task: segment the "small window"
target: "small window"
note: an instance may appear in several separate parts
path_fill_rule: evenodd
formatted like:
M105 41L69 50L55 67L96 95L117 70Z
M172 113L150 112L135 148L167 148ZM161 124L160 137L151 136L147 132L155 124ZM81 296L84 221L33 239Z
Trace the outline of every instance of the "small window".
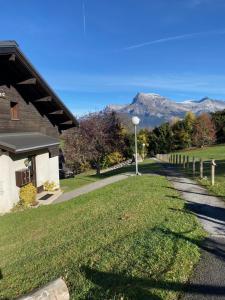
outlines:
M19 120L19 104L16 102L10 102L10 106L11 120Z

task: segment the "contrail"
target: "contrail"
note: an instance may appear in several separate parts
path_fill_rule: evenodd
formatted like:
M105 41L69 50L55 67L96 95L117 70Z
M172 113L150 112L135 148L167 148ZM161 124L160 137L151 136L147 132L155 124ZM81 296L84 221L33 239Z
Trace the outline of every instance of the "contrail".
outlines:
M130 50L147 46L156 44L163 43L175 40L181 40L198 37L198 36L211 35L220 35L225 34L225 29L221 29L219 30L206 31L200 32L192 33L181 35L164 38L150 41L133 45L128 47L123 48L122 50Z
M86 35L86 18L85 5L85 1L83 0L82 6L83 14L83 27L84 35Z

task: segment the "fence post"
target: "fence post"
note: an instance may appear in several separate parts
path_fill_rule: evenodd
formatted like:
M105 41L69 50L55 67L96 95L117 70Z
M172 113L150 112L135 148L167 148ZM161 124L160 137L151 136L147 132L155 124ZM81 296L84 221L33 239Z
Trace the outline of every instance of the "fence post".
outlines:
M202 180L203 176L203 161L204 160L200 159L200 177Z
M193 176L195 176L195 170L196 172L195 163L195 157L193 155L193 161L192 159L193 165Z
M215 168L216 164L214 158L211 162L211 183L213 187L215 183Z
M187 156L187 169L189 169L189 156Z
M183 155L183 167L185 170L186 159L185 155Z

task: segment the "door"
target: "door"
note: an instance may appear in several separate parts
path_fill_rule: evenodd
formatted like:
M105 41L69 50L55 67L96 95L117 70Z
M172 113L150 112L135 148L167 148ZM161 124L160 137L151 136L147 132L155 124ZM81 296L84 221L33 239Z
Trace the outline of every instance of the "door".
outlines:
M29 159L29 163L28 167L30 172L30 179L32 183L35 187L37 187L36 176L36 163L35 156L29 156L28 159Z

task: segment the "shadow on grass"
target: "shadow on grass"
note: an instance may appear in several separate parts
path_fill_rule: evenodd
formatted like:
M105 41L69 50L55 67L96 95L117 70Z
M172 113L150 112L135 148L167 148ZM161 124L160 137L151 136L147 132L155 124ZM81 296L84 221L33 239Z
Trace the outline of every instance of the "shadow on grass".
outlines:
M89 293L90 299L104 299L105 295L107 295L107 299L122 299L114 297L118 295L124 299L153 299L157 300L164 299L155 294L154 290L157 289L176 292L180 294L195 294L201 297L206 295L217 296L225 296L225 286L210 285L204 284L183 283L164 280L162 278L163 274L170 271L175 261L178 248L175 245L174 250L174 254L169 264L167 264L161 272L152 275L146 274L142 277L137 277L129 276L125 273L107 272L99 270L93 267L86 265L81 265L81 271L86 278L96 285ZM208 238L202 243L200 240L190 238L185 235L195 230L195 226L189 230L177 233L170 230L171 229L157 227L152 229L152 231L156 231L171 237L172 239L177 238L174 240L183 240L198 246L203 250L217 256L221 261L225 261L225 254L223 248L224 244ZM184 210L183 213L190 213ZM102 298L98 296L102 294Z
M120 168L106 172L103 171L100 175L94 174L89 177L91 177L99 179L102 179L110 177L116 175L127 173L131 173L135 174L135 164L131 164ZM149 161L145 162L139 163L139 172L142 174L147 174L151 173L162 174L161 170L161 165L157 162L147 162Z
M194 183L189 183L181 180L177 180L171 179L173 180L169 179L169 181L180 183L182 183L190 185L196 185L196 186L200 184Z
M223 222L221 222L214 220L211 218L205 217L207 216L198 215L198 218L204 220L212 222L216 224L223 225L225 226L225 223ZM182 213L195 214L194 212L188 211L186 209L182 209L168 208L173 211L177 211Z
M154 293L149 290L154 289L160 289L169 291L173 291L181 293L188 293L202 295L225 295L225 290L224 286L218 286L199 284L186 284L175 282L160 280L153 279L149 278L142 278L127 276L124 274L117 274L110 272L105 272L94 269L87 266L82 266L82 271L88 279L98 286L99 286L103 293L107 290L107 296L114 297L118 294L123 296L127 299L151 299L158 300L162 298L153 294ZM95 294L95 290L91 290L91 294Z
M208 193L203 193L192 191L190 191L186 189L179 189L172 187L166 187L166 188L180 192L184 193L188 193L193 194L207 196L213 196ZM172 181L173 183L173 180Z
M86 299L147 299L163 300L164 298L156 294L155 288L169 292L172 291L181 294L194 294L199 295L199 299L203 299L203 295L225 296L225 285L219 286L215 285L199 284L176 282L163 279L163 275L168 273L176 262L179 245L178 241L184 241L197 246L211 254L218 257L223 262L225 261L224 244L209 238L205 239L202 243L202 238L196 239L186 236L195 231L197 224L194 224L192 228L188 230L180 232L175 232L165 227L156 227L146 231L149 235L153 232L157 234L168 236L174 241L173 250L173 254L167 264L160 270L153 274L146 273L144 266L141 272L143 277L136 277L129 275L129 273L135 265L135 261L131 266L131 270L121 270L119 273L115 268L115 272L111 271L103 271L94 265L87 263L81 264L80 271L88 280L95 284L95 287L88 291L88 296ZM95 254L98 254L101 258L101 252L115 251L113 249L114 242L96 250L92 253L90 253L90 257ZM192 214L193 213L185 210L171 209L173 211L179 211L182 213ZM116 243L122 243L129 235L116 241ZM139 234L137 232L133 234Z

